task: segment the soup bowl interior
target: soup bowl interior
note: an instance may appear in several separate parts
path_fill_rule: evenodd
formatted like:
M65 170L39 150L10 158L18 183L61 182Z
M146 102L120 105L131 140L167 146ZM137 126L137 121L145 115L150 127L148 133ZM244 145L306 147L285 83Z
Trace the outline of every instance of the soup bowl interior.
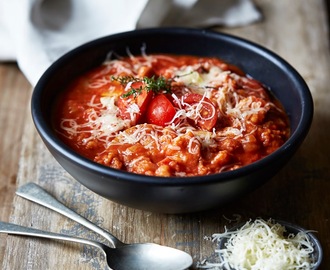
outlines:
M176 28L161 28L138 30L109 36L85 44L65 54L46 71L39 81L34 90L31 103L32 115L36 127L43 141L59 163L77 180L91 190L104 197L116 202L135 208L158 212L173 213L181 213L199 211L215 207L237 199L260 186L277 173L293 155L306 137L312 120L313 110L313 104L310 92L305 82L292 66L272 52L258 45L240 38L216 32L196 29ZM76 77L102 64L111 53L122 56L126 56L128 51L134 55L141 55L141 48L145 48L147 54L161 53L220 57L223 60L239 67L248 74L268 86L284 107L289 117L291 130L291 136L285 144L272 154L254 163L233 171L210 175L191 177L156 177L135 174L106 167L85 158L76 153L61 141L54 130L53 123L54 107L59 94Z

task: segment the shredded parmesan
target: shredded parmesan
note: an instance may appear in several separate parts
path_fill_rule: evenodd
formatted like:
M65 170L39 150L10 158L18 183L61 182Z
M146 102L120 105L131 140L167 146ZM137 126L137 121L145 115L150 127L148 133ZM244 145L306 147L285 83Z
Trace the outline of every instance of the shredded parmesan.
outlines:
M194 89L194 93L199 93L204 97L200 102L192 105L185 103L182 96L178 97L174 92L172 96L179 107L174 117L168 124L178 130L182 127L187 126L187 119L191 119L195 124L199 120L207 121L216 115L216 109L212 104L213 111L205 118L201 113L201 109L207 102L204 98L212 98L217 104L217 108L221 114L232 119L233 126L224 128L221 132L212 134L224 137L229 136L238 137L242 137L246 129L246 123L251 115L268 111L259 101L255 101L250 97L245 98L238 95L234 88L234 80L231 78L232 74L228 71L223 70L218 66L214 66L208 63L203 65L208 68L208 72L200 72L201 65L199 64L179 68L174 67L169 70L176 82L190 88ZM72 119L63 119L61 128L71 135L78 134L88 127L93 130L90 137L83 140L87 141L93 138L101 139L107 144L111 135L126 128L130 127L131 123L135 123L136 116L140 111L136 103L133 103L126 109L130 116L130 120L122 120L118 115L118 109L115 103L115 99L111 97L103 97L100 104L93 104L93 100L89 103L91 107L102 105L105 109L98 112L92 109L90 110L89 117L90 122L82 125L77 123ZM153 56L149 56L144 53L142 57L136 57L128 51L128 55L133 62L129 63L121 60L108 60L104 64L107 68L100 73L98 78L89 83L89 88L99 88L111 83L111 76L105 74L111 70L114 76L121 74L133 75L138 73L139 68L143 66L150 66L159 59L164 59L167 61L173 61L173 58L163 55ZM214 144L213 136L207 135L196 138L202 143L204 147L210 146ZM126 91L131 88L132 81L125 86ZM130 140L131 143L136 143L136 140ZM178 136L183 133L177 131Z
M178 70L174 73L177 78L176 80L185 84L185 85L192 86L197 86L200 88L211 87L215 87L219 85L219 82L222 82L226 80L229 73L228 71L223 71L220 67L216 66L211 66L208 71L209 72L199 72L198 69L200 66L198 63L197 65L189 66L185 66ZM203 94L205 90L200 90L201 94Z
M83 141L85 144L93 139L98 139L107 143L116 136L117 132L130 126L130 120L124 120L118 116L117 108L114 97L102 97L99 104L94 103L94 96L89 104L91 108L89 110L87 114L88 116L88 121L84 124L79 124L73 119L62 119L61 128L66 131L70 136L75 135L79 133L85 133L86 135ZM98 107L101 107L101 109L96 111L97 110L93 109Z
M220 258L220 263L211 263L204 261L198 268L211 269L225 269L248 270L308 270L313 268L315 263L312 259L312 254L314 250L313 244L311 243L307 234L302 231L295 235L291 233L286 232L286 228L282 225L271 220L266 221L262 219L257 219L253 222L249 221L236 231L228 231L218 234L212 234L213 241L218 241L224 238L228 238L225 248L216 250Z
M239 75L228 69L227 65L215 58L175 57L168 55L146 55L146 45L142 45L140 56L135 56L127 49L128 58L115 55L116 59L110 59L115 53L111 52L102 66L79 78L70 91L75 94L64 99L65 109L57 124L58 131L70 145L79 152L86 151L86 155L98 162L116 168L125 170L138 167L144 162L149 175L153 173L169 176L203 175L236 169L277 149L288 137L289 129L282 131L281 127L287 128L285 114L267 94L264 88L243 75ZM133 83L146 78L151 79L155 76L164 78L169 85L168 100L173 104L173 109L162 126L157 126L147 117L155 111L150 111L149 107L154 96L164 92L154 92L146 98L139 92L140 88L135 89ZM250 160L245 156L247 149L252 150L260 148ZM134 147L138 148L142 157L137 158L133 157ZM154 154L157 158L148 158Z

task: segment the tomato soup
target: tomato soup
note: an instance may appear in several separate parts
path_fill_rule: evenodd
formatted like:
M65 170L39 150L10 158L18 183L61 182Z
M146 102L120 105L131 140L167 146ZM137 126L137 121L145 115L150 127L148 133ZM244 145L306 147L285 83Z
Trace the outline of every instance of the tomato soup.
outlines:
M173 55L144 55L132 56L105 61L101 66L75 79L66 90L60 100L56 112L55 128L63 141L80 154L98 163L117 169L139 174L161 176L193 176L213 174L236 169L261 159L278 149L288 138L290 134L288 118L281 105L264 85L247 75L238 68L217 58Z

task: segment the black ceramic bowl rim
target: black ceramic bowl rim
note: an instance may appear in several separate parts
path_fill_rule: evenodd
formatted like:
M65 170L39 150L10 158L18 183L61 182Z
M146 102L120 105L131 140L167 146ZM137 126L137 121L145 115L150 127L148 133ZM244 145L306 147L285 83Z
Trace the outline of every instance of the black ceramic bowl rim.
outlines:
M292 233L295 235L300 232L301 232L305 233L308 237L314 248L314 252L312 253L312 257L315 263L313 268L309 269L311 270L315 270L319 268L322 262L323 258L323 250L320 242L313 232L311 230L307 230L304 228L296 224L287 221L275 219L272 219L272 221L281 225L285 227L287 231L288 234ZM238 230L240 228L244 225L246 224L246 222L242 223L241 222L236 225L228 229L229 232ZM219 249L226 249L225 245L227 242L228 238L222 238L219 242ZM232 269L230 270L234 270L236 269Z
M245 175L248 175L273 161L284 158L287 154L288 149L296 150L305 138L309 130L312 121L313 113L313 103L311 94L305 82L298 72L288 63L283 59L271 51L253 42L231 35L203 29L185 28L151 28L120 33L98 39L82 45L72 50L61 57L56 61L47 69L38 82L33 92L31 103L31 108L33 120L38 131L43 139L49 143L53 148L80 166L89 168L91 170L113 178L140 183L165 186L188 185L194 185L218 182L221 181L229 181ZM299 121L298 128L293 132L288 140L276 151L260 160L253 163L232 171L215 174L201 176L183 177L162 177L141 175L115 169L99 164L76 153L66 145L56 136L54 131L45 120L43 116L41 107L43 90L50 77L74 56L78 55L86 49L96 46L104 41L111 42L111 40L126 39L133 38L144 33L149 33L157 35L161 33L170 33L183 34L213 36L251 50L269 59L289 74L299 88L302 96L302 114Z

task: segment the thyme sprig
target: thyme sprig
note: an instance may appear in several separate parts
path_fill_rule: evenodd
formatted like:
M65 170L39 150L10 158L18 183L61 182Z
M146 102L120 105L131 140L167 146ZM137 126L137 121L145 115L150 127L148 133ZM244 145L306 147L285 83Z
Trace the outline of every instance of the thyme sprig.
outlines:
M142 90L146 90L148 92L152 91L156 93L171 93L171 80L169 80L161 76L157 77L153 76L149 78L149 77L138 78L133 76L117 76L119 77L112 76L112 80L118 82L122 85L127 85L128 83L141 82L144 84L137 88L132 87L131 85L130 90L123 94L122 97L126 98L132 95L135 97L140 94Z

